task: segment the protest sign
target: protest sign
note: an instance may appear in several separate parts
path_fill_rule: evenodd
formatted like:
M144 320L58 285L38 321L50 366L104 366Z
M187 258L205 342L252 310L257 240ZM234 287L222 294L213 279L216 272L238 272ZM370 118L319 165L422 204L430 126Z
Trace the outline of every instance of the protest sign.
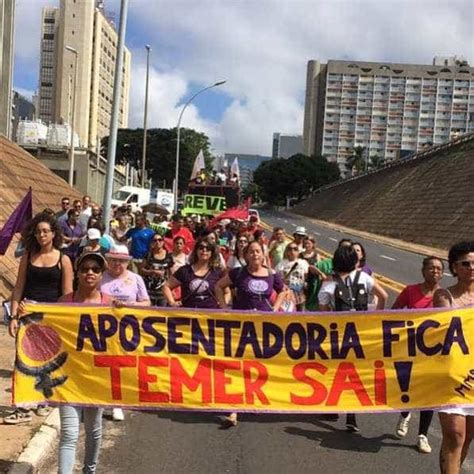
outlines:
M207 195L187 194L184 198L182 213L184 215L198 214L213 215L217 215L226 210L226 198L223 196Z
M21 406L36 403L131 407L147 409L186 409L190 410L315 413L354 412L381 412L454 406L474 406L474 308L345 313L269 313L210 310L205 311L170 308L115 308L99 306L48 304L28 304L18 335L13 394L14 404Z

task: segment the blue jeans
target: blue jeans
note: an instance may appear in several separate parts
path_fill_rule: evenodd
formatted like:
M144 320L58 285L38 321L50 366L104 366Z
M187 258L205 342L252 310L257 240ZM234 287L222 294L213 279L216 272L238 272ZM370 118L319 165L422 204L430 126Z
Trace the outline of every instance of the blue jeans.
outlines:
M99 453L102 434L102 417L103 409L95 408L85 408L70 406L60 406L59 410L60 414L61 427L59 449L59 474L69 474L73 473L75 461L75 455L81 418L83 417L85 432L85 456L83 470L85 474L95 473Z

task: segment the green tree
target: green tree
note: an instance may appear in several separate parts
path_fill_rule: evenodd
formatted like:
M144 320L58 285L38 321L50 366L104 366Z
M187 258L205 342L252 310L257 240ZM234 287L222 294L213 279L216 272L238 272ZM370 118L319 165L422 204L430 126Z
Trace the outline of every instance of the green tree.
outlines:
M350 175L358 174L366 170L365 148L360 146L356 146L353 150L353 154L347 158L346 163L346 169L352 174Z
M147 153L146 168L148 177L156 184L165 182L167 187L171 187L175 175L177 134L177 129L149 129L147 137ZM195 159L202 148L207 170L212 168L212 158L209 138L204 134L191 129L181 128L180 135L179 189L184 190L187 186ZM117 164L129 164L141 173L142 163L143 137L143 129L122 129L118 130L116 160ZM107 153L108 136L102 139L102 151L105 157Z
M254 173L254 182L261 188L261 198L271 204L280 205L284 205L287 197L295 197L299 202L318 188L336 180L340 179L340 173L337 164L328 162L324 157L316 156L309 157L301 154L297 154L287 159L273 159L262 163Z
M379 169L384 166L384 158L378 155L374 155L370 157L369 164L369 170L374 170Z

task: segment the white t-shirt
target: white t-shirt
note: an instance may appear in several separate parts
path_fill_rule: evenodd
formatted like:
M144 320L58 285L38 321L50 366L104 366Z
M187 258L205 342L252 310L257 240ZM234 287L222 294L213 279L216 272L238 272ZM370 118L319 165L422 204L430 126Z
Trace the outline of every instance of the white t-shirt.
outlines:
M227 267L228 269L241 268L245 266L246 266L246 262L243 257L239 259L235 255L231 255L228 260L227 263Z
M304 291L304 286L308 272L309 268L308 261L299 258L293 261L290 261L286 259L283 260L276 266L275 271L281 274L284 280L288 287L298 293Z
M335 298L334 294L336 289L337 284L333 279L328 280L324 281L319 292L318 296L318 300L320 305L329 305L333 311L335 308ZM364 285L366 289L368 294L371 294L373 289L374 283L374 279L369 275L362 271L360 274L358 283ZM356 269L349 274L349 278L351 282L353 282L357 271Z

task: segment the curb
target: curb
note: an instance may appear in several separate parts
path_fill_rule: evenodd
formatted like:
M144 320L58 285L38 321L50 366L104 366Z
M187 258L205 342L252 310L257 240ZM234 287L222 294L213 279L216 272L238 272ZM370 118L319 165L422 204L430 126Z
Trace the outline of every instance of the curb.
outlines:
M9 474L32 474L36 473L38 469L51 452L54 447L54 443L59 434L60 426L59 410L56 407L47 417L44 422L30 440L18 458L13 465L8 471Z

